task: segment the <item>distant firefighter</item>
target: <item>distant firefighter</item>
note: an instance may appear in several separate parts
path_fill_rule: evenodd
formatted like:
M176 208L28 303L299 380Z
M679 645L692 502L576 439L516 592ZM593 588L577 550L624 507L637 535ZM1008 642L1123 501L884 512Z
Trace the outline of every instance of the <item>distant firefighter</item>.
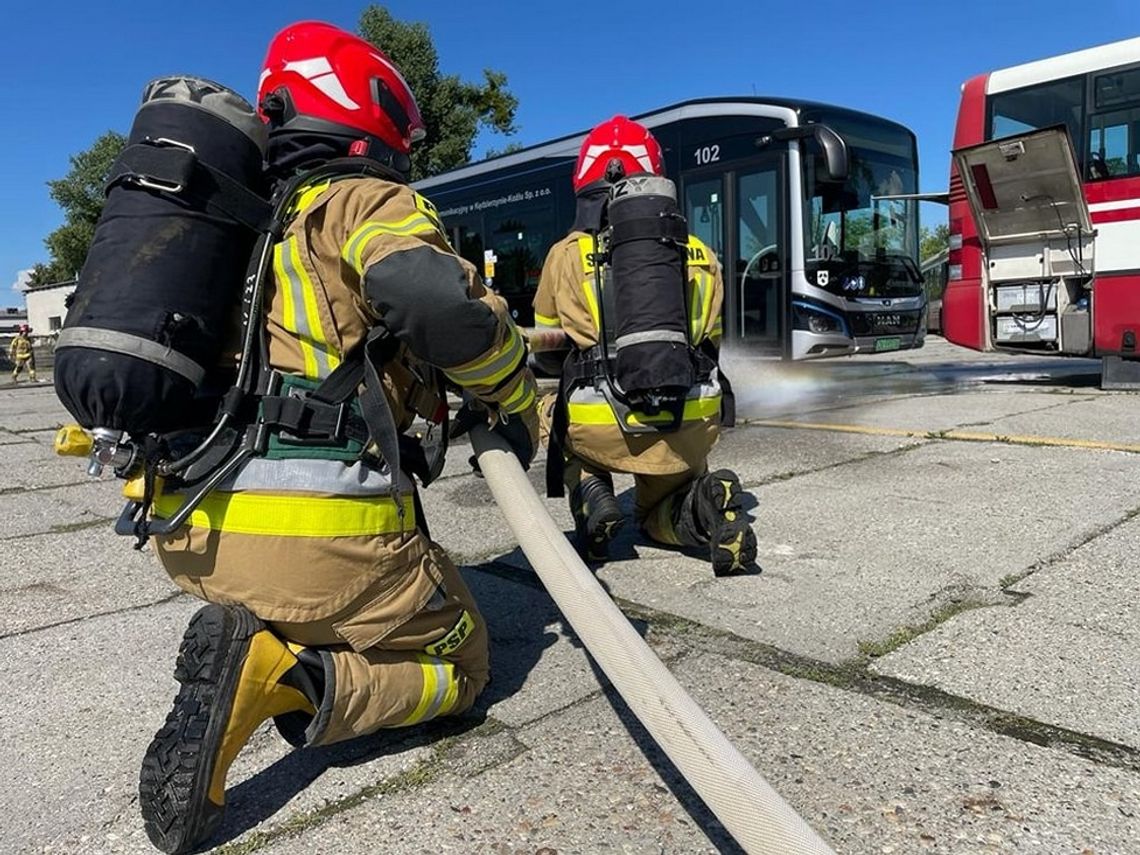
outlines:
M19 327L17 335L9 345L9 357L13 363L12 379L14 383L18 383L21 370L26 368L31 382L37 382L34 351L30 338L31 328L25 324Z
M603 560L623 518L613 492L612 472L632 473L636 484L635 516L646 535L663 544L707 549L715 574L724 576L750 567L756 559L757 540L743 509L743 492L737 475L728 469L708 473L707 456L718 438L722 420L731 422L731 392L718 366L723 288L720 266L710 249L690 233L677 209L675 185L664 177L660 144L645 127L619 115L597 126L583 142L573 179L578 208L572 231L549 251L534 302L537 327L562 330L573 344L564 365L549 365L551 353L535 355L541 366L561 376L559 393L549 413L548 495L560 497L567 488L580 548L589 560Z

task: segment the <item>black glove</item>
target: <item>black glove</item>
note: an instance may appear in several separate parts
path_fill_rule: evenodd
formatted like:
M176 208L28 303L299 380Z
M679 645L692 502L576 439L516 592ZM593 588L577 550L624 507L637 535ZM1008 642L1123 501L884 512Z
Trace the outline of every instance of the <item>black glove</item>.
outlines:
M532 441L530 432L524 420L520 417L511 417L506 421L498 420L492 431L506 440L512 451L518 458L524 471L528 469L535 453L534 445Z
M535 452L530 433L524 420L519 417L507 416L504 422L502 414L489 425L490 417L488 411L482 403L470 401L464 403L453 419L450 437L456 438L470 431L477 424L488 424L492 432L503 438L518 458L524 470L528 469ZM469 462L475 474L481 476L481 472L476 455L471 455Z

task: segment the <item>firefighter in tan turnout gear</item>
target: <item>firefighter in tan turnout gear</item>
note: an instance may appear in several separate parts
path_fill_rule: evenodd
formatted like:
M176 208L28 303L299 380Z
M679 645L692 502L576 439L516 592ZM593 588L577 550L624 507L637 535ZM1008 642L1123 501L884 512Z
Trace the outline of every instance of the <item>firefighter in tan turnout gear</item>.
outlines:
M9 357L13 364L12 381L18 384L20 371L26 368L32 383L37 381L34 351L29 335L31 331L26 324L20 326L16 336L9 345Z
M175 674L181 686L169 716L146 753L140 780L140 803L149 837L164 852L183 852L199 847L217 826L224 808L226 770L255 729L270 717L293 744L321 745L467 711L488 681L488 635L482 616L452 561L425 534L410 478L357 449L295 441L283 430L270 441L268 455L253 459L196 508L187 526L156 541L163 565L179 587L211 602L194 617L184 637ZM389 179L348 177L301 187L294 199L295 217L274 249L273 282L266 296L268 361L281 374L287 394L314 389L378 326L387 331L392 349L382 368L384 390L397 430L446 406L444 390L431 380L441 371L471 399L481 402L522 461L529 465L537 439L535 388L523 340L500 299L487 292L471 266L453 253L432 205L406 185L411 144L426 133L413 96L396 67L371 44L329 25L310 22L286 27L270 45L257 97L269 125L269 171L282 180L330 159L350 155L369 158L385 166ZM160 517L178 508L179 496L159 496L153 506Z
M707 458L720 433L724 384L717 365L723 295L720 266L709 248L688 233L676 209L674 187L662 177L662 149L647 128L620 115L594 128L582 145L573 179L578 211L572 231L549 251L534 301L536 326L562 330L574 345L564 365L551 364L551 353L535 354L541 367L562 377L558 399L551 411L548 495L568 489L580 547L590 560L602 560L623 518L614 495L611 472L633 473L636 487L635 517L645 534L657 543L707 549L716 575L732 574L754 564L757 542L743 508L741 484L730 469L707 472ZM609 241L610 258L600 253L599 236ZM622 394L622 383L627 394L640 385L649 389L643 395Z

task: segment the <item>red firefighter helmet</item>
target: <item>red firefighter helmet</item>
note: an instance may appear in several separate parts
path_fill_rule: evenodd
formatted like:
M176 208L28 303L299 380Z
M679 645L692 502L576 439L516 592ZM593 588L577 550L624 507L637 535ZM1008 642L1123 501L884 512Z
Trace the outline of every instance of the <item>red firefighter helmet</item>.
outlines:
M301 130L347 137L368 135L404 156L410 153L412 144L424 138L426 130L413 95L399 70L384 53L363 39L327 23L310 21L295 23L280 31L270 43L259 82L258 93L259 111L272 130Z
M600 179L613 180L619 164L623 175L642 173L663 174L662 150L658 142L646 127L621 115L616 116L596 126L586 137L580 150L573 181L575 192Z

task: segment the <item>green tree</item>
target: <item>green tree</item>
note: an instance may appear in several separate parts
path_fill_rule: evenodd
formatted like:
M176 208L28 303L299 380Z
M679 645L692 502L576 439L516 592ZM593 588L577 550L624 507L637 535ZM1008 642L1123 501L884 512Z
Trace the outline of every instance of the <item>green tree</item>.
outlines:
M31 285L38 285L67 279L75 275L84 263L104 201L103 187L115 159L126 144L126 138L112 130L97 138L91 147L70 157L71 169L63 178L47 182L51 197L64 211L64 224L49 234L44 242L50 254L50 261L45 264L36 264L31 275Z
M924 261L947 249L949 244L949 226L943 223L932 229L924 226L921 230L919 253L920 260Z
M362 13L359 29L362 36L385 52L399 68L413 92L427 128L427 138L412 149L412 176L414 180L455 168L468 162L475 138L480 127L486 127L505 135L515 133L514 119L518 101L508 89L506 74L485 68L481 84L464 81L457 75L445 75L440 72L438 53L427 26L421 22L397 21L385 7L373 4Z

